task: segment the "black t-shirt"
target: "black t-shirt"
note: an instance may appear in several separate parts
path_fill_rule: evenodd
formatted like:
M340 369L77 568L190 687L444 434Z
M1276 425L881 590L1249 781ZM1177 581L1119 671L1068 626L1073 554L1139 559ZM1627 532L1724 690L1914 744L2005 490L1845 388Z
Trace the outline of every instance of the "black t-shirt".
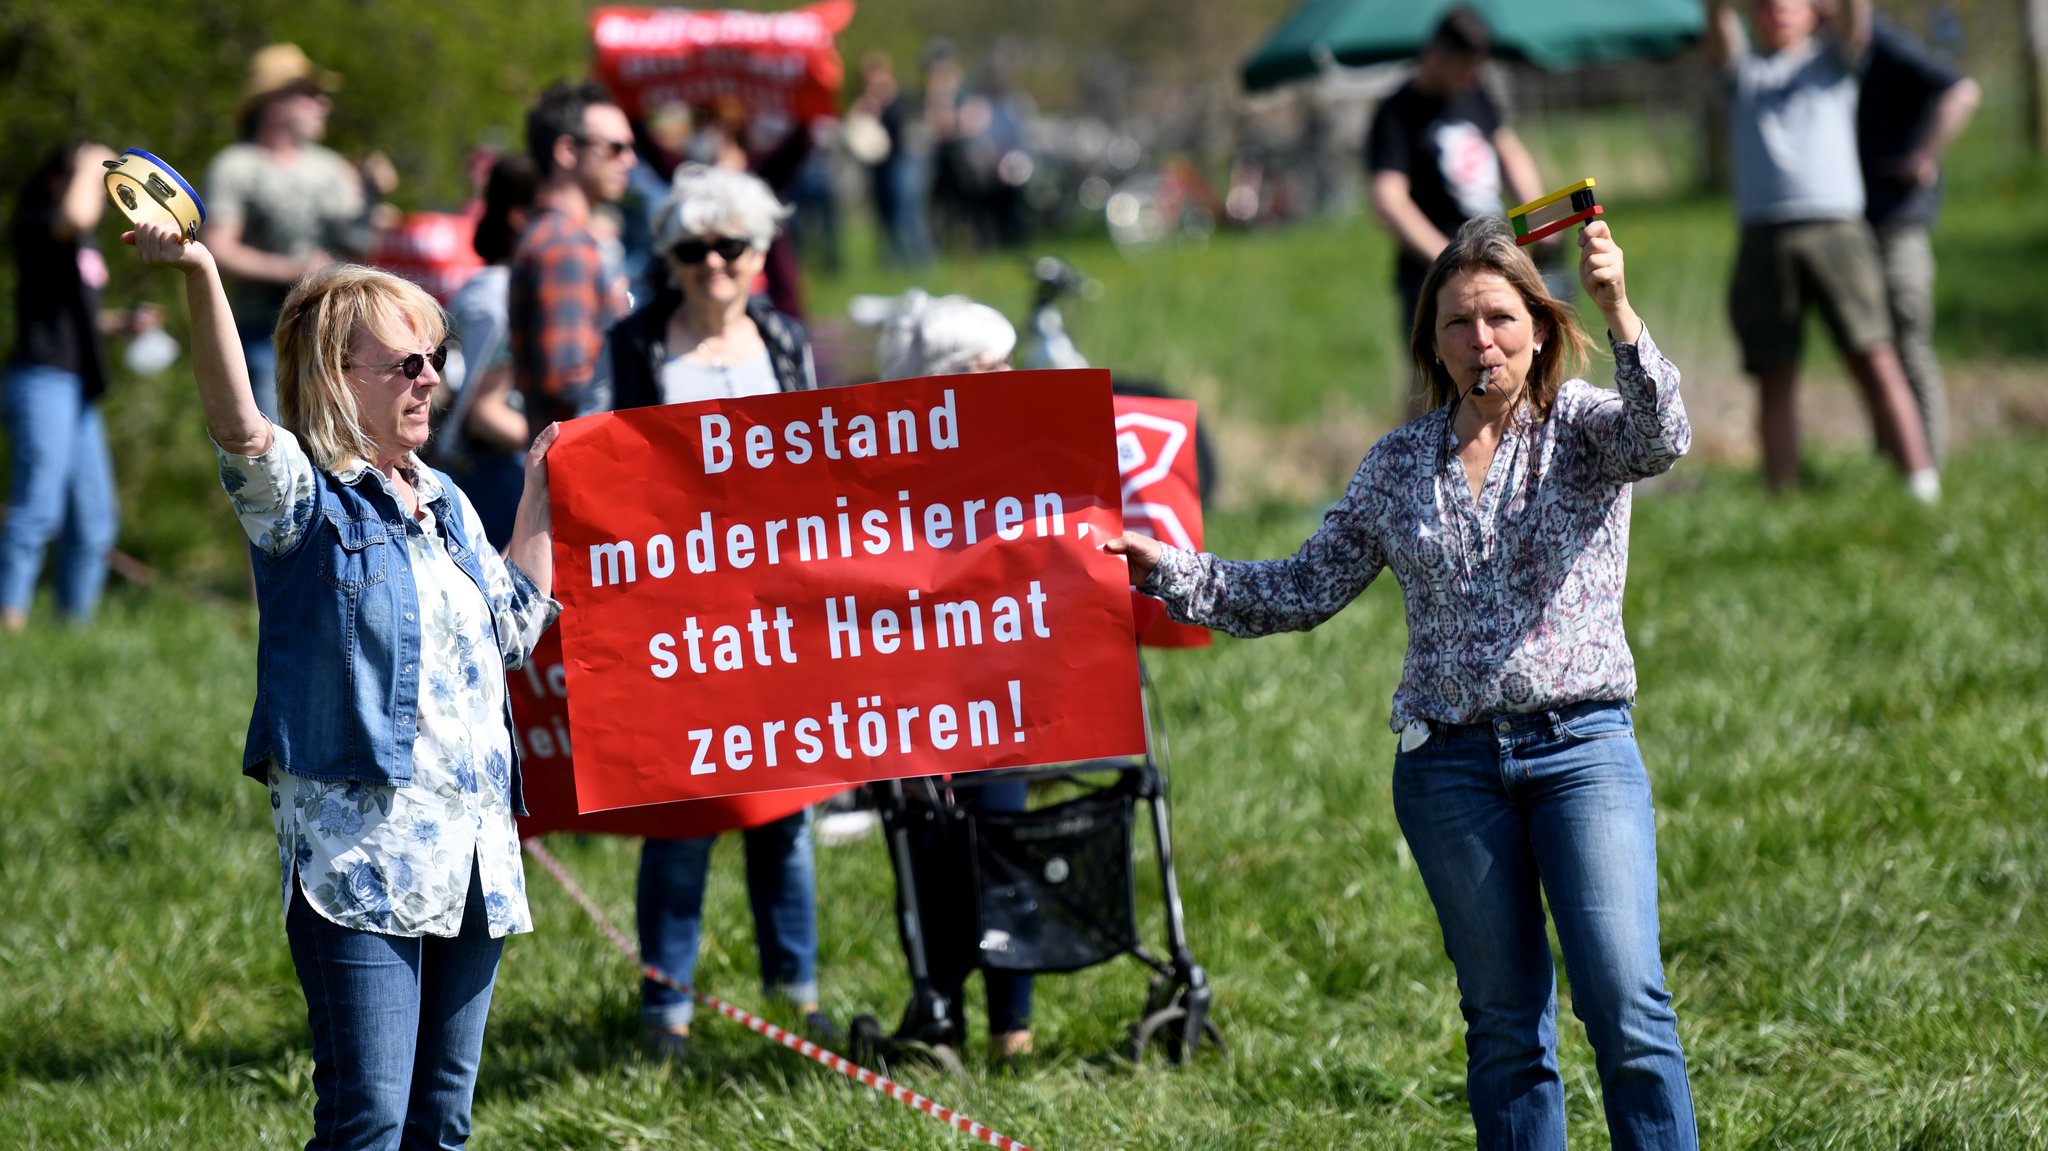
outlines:
M97 324L101 290L108 279L107 263L88 232L68 242L52 234L57 210L54 205L42 210L17 214L11 236L19 272L15 302L17 341L12 358L15 363L59 368L80 375L87 400L96 398L106 391L105 361Z
M1408 176L1412 201L1438 229L1451 236L1468 218L1501 212L1502 172L1492 139L1504 120L1496 104L1483 88L1474 88L1449 97L1427 94L1410 81L1387 98L1377 109L1366 139L1365 161L1368 172L1397 171ZM1402 247L1401 262L1419 267L1425 263Z
M1921 186L1899 176L1898 167L1926 134L1940 97L1963 76L1887 20L1880 18L1874 24L1868 68L1862 80L1857 119L1858 145L1866 191L1866 217L1874 226L1931 222L1939 211L1940 184Z

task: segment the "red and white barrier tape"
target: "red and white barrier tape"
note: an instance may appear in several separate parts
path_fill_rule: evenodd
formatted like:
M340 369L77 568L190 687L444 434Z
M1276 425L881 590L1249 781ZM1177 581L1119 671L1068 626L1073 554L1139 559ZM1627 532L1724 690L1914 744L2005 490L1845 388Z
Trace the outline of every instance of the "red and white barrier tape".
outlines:
M564 867L535 838L523 841L524 849L552 876L620 950L639 963L646 977L691 997L702 1006L898 1102L911 1107L1001 1151L1033 1151L1030 1147L979 1123L808 1040L787 1031L736 1006L675 981L665 973L641 961L637 949L569 875Z

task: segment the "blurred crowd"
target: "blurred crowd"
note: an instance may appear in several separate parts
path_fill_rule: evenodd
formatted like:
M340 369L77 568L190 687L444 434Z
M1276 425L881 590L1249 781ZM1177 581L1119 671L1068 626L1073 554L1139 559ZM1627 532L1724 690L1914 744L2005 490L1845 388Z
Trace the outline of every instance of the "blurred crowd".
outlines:
M510 517L528 408L570 415L608 325L669 286L654 219L679 169L701 164L756 174L792 212L767 251L757 287L781 314L804 321L803 269L840 269L842 195L858 172L885 265L922 269L941 251L1028 246L1036 217L1026 194L1054 161L1033 151L1047 139L1012 50L997 49L973 69L953 43L934 39L906 75L882 52L857 61L840 115L796 123L727 95L699 105L665 103L613 122L565 161L526 150L475 153L456 260L433 287L459 323L436 459L469 482L494 528ZM1875 438L1926 500L1936 497L1947 432L1945 391L1931 341L1933 260L1927 234L1939 209L1941 156L1974 111L1980 92L1950 61L1958 31L1951 19L1932 29L1933 50L1858 1L1752 3L1746 24L1727 3L1711 6L1707 50L1726 69L1742 251L1728 305L1743 364L1757 380L1765 478L1777 489L1798 482L1797 334L1804 311L1819 310L1869 405ZM107 315L97 305L107 273L92 238L104 205L97 178L105 147L76 139L51 150L21 187L11 222L23 288L20 293L6 388L12 482L7 525L0 533L0 623L20 627L46 550L54 546L55 605L65 617L89 617L117 531L113 479L94 404L108 384L104 339L130 337L129 363L153 367L171 353L154 309ZM263 409L276 414L272 326L286 291L307 273L337 261L384 261L403 216L387 202L399 176L380 152L343 158L322 143L341 80L293 44L271 44L249 59L232 143L204 168L205 240L221 261ZM1487 63L1493 35L1475 12L1454 8L1423 48L1407 81L1380 100L1361 148L1370 206L1398 242L1395 323L1406 329L1423 270L1462 220L1538 197L1549 185L1516 135ZM569 219L592 262L573 340L535 311L508 323L521 248L552 252ZM1571 292L1570 261L1555 237L1537 249L1553 291ZM1167 170L1162 195L1202 182ZM1401 384L1415 414L1420 390Z

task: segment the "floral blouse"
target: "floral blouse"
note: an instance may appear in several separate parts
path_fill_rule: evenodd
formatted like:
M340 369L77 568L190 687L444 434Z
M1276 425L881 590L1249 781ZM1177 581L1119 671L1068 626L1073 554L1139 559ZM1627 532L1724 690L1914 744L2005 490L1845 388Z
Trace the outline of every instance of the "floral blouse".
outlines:
M408 524L406 545L420 605L422 675L410 787L308 780L271 766L269 784L285 908L289 910L294 874L311 908L340 926L400 936L459 935L475 862L491 937L531 931L511 790L512 739L504 717L506 670L518 666L560 609L525 574L485 546L477 552L488 586L487 595L460 569L448 551L430 505L445 489L415 458L410 465L420 496L423 517ZM258 547L277 555L291 548L310 526L314 512L315 467L294 435L275 426L273 446L254 459L218 450L223 484L246 534ZM482 541L485 533L468 499L454 493L468 539ZM336 473L349 483L365 468L355 465Z
M1431 412L1390 433L1369 451L1342 498L1292 558L1241 563L1169 547L1141 590L1163 599L1174 618L1244 636L1313 628L1356 598L1384 567L1392 569L1403 590L1409 642L1390 717L1396 732L1414 718L1461 725L1496 714L1529 713L1584 701L1632 699L1637 679L1621 621L1633 481L1665 472L1690 446L1690 429L1679 394L1679 372L1658 350L1646 328L1634 345L1612 341L1616 392L1574 379L1563 384L1547 419L1537 420L1526 405L1508 427L1475 500L1462 464L1449 449L1446 409Z

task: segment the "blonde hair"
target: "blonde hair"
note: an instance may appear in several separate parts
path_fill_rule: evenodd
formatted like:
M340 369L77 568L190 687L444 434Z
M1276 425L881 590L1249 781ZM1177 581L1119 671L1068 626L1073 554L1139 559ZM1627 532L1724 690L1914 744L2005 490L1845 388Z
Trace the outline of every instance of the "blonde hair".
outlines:
M422 337L435 346L447 339L448 319L440 305L421 287L393 274L361 265L337 264L305 276L292 289L284 303L275 332L279 405L282 425L296 435L316 466L331 473L353 461L375 462L375 445L362 427L354 391L347 377L354 337L359 328L390 347L403 347Z
M1573 309L1551 297L1531 257L1516 242L1504 219L1482 215L1466 222L1432 265L1422 285L1411 333L1411 355L1424 382L1428 410L1444 406L1459 394L1457 386L1437 356L1435 343L1440 291L1453 276L1467 272L1490 272L1501 276L1520 295L1531 316L1542 347L1534 352L1526 390L1538 418L1547 417L1563 380L1585 369L1592 346Z

